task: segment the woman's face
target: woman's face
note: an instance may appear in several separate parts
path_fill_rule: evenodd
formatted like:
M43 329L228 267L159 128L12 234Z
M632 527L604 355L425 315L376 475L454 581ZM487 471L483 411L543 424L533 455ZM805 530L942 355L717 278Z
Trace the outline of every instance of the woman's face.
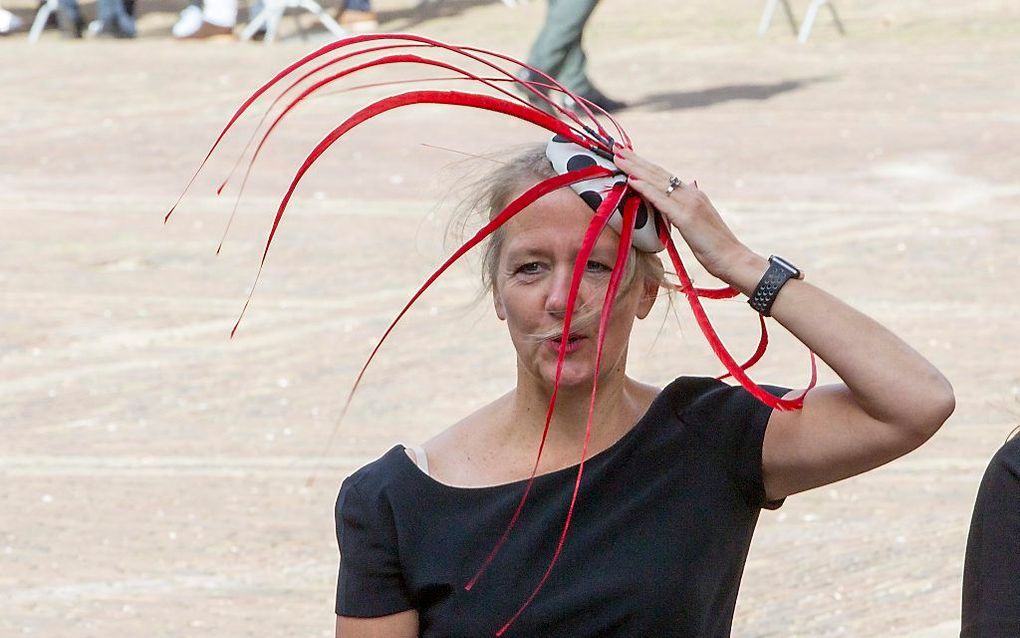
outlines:
M529 374L542 385L550 387L554 384L557 357L574 265L586 230L592 219L592 210L570 189L561 189L542 198L519 213L503 227L504 238L493 288L496 313L506 324L518 355L519 370ZM574 317L561 376L561 387L590 385L593 377L598 333L598 314L593 322L579 322L578 318L589 310L600 314L616 257L619 234L607 227L597 241L589 258L575 304ZM615 369L623 371L631 328L635 317L645 318L654 303L656 284L635 279L614 303L604 342L600 377Z

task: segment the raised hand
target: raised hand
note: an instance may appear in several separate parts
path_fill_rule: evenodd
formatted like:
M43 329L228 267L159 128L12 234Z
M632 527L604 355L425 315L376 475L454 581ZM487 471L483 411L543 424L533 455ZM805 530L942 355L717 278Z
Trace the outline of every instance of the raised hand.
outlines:
M667 193L672 176L668 171L638 155L632 150L616 145L614 162L627 175L630 185L662 214L668 222L677 228L697 259L710 274L742 290L747 286L747 282L734 271L752 261L764 264L764 259L756 255L739 240L725 223L705 193L698 188L696 184L680 183Z

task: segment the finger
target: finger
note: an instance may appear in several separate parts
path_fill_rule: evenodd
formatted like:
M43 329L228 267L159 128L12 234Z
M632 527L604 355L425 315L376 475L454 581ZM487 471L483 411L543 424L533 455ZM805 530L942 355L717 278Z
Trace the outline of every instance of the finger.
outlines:
M634 176L644 181L654 184L661 180L664 190L668 187L673 175L660 166L644 159L633 151L618 145L614 147L614 161L621 170L630 176ZM693 187L693 190L698 190L696 179L690 184L685 183L684 187Z
M647 171L648 175L658 177L660 178L665 177L667 183L670 177L669 171L653 161L646 159L640 155L635 155L631 152L631 161L638 166L644 171Z
M653 164L622 157L618 157L615 164L627 175L636 177L639 179L653 184L661 182L665 189L671 176L663 169Z
M664 185L660 186L657 182L652 182L632 177L629 181L630 185L644 198L656 208L663 211L668 210L673 211L677 214L683 214L685 205L689 203L690 193L686 191L687 185L683 184L669 195L665 194L669 179L664 180Z
M660 172L665 173L665 169L646 159L629 149L623 149L617 155L631 166L652 173Z

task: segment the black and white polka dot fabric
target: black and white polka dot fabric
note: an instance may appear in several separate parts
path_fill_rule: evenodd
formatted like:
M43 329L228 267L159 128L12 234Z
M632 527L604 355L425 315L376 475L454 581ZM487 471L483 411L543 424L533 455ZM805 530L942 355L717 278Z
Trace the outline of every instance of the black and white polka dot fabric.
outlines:
M576 144L565 137L557 135L547 144L546 154L556 172L562 174L597 164L618 172L617 167L609 160L599 156ZM632 243L634 248L643 252L655 253L660 251L665 247L658 239L655 220L648 213L659 214L643 200L636 215ZM615 184L624 182L626 177L621 174L583 181L571 185L572 189L595 211ZM622 215L623 201L609 220L609 226L619 233L622 229Z

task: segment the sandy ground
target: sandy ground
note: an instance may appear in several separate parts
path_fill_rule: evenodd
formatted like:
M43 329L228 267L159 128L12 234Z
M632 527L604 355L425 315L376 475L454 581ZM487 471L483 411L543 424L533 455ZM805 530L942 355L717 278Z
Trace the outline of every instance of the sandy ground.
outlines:
M427 144L477 153L544 139L543 133L490 116L423 107L389 115L335 147L307 177L280 231L247 317L233 341L227 337L253 279L274 207L296 163L327 128L376 92L333 95L302 107L266 151L221 256L213 254L233 200L212 193L257 121L245 119L166 227L160 222L221 124L248 90L325 39L287 38L275 45L175 44L165 36L183 2L141 3L140 40L65 42L49 31L35 47L16 34L0 45L0 636L329 636L337 559L331 514L338 481L397 442L419 443L512 384L513 352L485 303L471 305L477 281L471 268L458 270L426 297L385 349L310 487L306 483L326 447L344 395L372 343L421 278L440 260L459 156ZM590 26L591 73L606 91L636 104L620 117L640 150L706 189L746 243L803 265L811 279L890 326L944 370L956 387L959 408L944 429L919 451L865 476L792 498L780 511L763 514L746 569L733 635L950 637L958 633L962 560L972 502L984 464L1020 418L1020 341L1016 336L1020 224L1020 7L1008 2L838 2L849 35L840 37L824 13L807 46L798 46L781 20L757 39L758 3L605 0ZM418 14L395 2L380 3L385 26L524 55L544 12L541 1L512 10L492 2L446 0L437 12ZM634 336L632 371L659 385L680 374L713 374L720 370L685 307L674 320L662 305ZM805 350L779 333L756 378L798 386L809 374ZM736 353L753 348L755 321L742 302L716 302L711 314ZM4 2L25 17L33 4Z

